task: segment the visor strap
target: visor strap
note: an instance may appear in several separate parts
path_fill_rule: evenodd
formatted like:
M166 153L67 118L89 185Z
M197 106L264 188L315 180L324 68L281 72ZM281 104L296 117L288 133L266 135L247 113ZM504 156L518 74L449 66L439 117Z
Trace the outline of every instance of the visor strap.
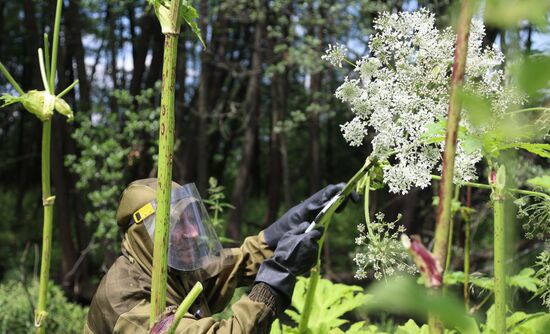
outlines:
M151 203L147 203L139 209L133 214L133 219L135 223L139 223L151 215L155 213L155 209Z

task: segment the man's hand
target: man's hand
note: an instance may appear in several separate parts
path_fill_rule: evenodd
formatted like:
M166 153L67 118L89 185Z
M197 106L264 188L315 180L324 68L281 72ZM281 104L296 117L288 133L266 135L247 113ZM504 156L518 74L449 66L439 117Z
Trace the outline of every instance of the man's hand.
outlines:
M318 228L307 233L304 233L309 226L309 222L303 222L295 228L284 234L278 244L275 250L273 258L265 260L261 265L255 280L256 283L262 282L267 284L281 294L287 297L288 301L290 301L297 276L306 273L316 262L318 250L318 241L323 233Z
M307 221L311 221L315 216L330 200L333 197L344 188L345 183L341 183L334 185L330 185L319 191L304 201L293 207L275 222L264 230L264 236L267 244L270 248L275 249L279 241L284 234L296 227L301 223Z

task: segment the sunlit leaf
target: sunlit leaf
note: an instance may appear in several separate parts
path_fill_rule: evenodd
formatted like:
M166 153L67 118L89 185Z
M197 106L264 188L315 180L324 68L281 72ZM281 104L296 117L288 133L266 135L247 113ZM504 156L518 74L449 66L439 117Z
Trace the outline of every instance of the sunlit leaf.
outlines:
M550 86L550 71L548 70L550 67L550 56L544 55L535 55L537 56L532 56L525 59L512 68L512 72L517 79L519 87L528 95L534 98L544 95L544 90L547 90Z
M479 332L475 319L466 314L463 304L451 297L440 294L431 293L424 287L417 284L412 279L397 278L387 282L382 282L374 284L368 291L372 296L367 305L367 309L409 314L419 316L424 316L429 312L437 316L445 325L449 329L455 328L465 333L470 333L474 334Z
M550 175L542 175L544 176L537 177L527 180L527 184L534 187L538 187L543 188L547 190L550 190Z
M548 10L550 10L550 1L546 0L487 0L485 3L485 21L490 24L505 28L518 26L520 22L527 20L537 25L542 26L546 24Z

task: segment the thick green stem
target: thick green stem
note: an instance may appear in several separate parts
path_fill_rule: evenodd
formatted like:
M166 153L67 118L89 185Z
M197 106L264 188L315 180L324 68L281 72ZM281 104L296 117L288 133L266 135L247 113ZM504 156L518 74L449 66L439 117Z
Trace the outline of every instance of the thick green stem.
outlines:
M203 285L198 281L193 287L179 306L175 314L173 322L168 330L167 334L174 334L177 327L179 323L185 314L203 290Z
M495 324L496 334L504 334L506 330L506 284L505 255L506 251L505 230L506 221L505 216L505 194L506 172L505 167L501 166L497 172L492 195L492 199L494 208L494 283L495 305Z
M320 278L321 260L322 249L331 218L335 211L342 203L347 196L349 196L354 189L355 185L359 182L375 163L375 159L369 157L361 168L347 183L342 192L343 195L339 199L327 212L321 219L319 223L323 224L324 228L324 232L320 239L316 265L312 268L306 293L304 305L298 328L300 334L304 334L307 333L309 320L311 313L315 295L317 284Z
M434 257L438 263L443 264L445 261L447 253L451 214L451 204L453 193L453 179L457 139L461 105L460 104L459 93L463 80L467 55L468 39L470 26L473 10L471 1L467 0L462 0L461 7L457 27L457 37L455 47L454 59L450 87L450 99L448 111L445 145L442 167L442 178L439 191L439 201L435 231L434 250ZM439 333L443 333L443 326L431 316L429 324L431 334Z
M47 289L49 281L49 274L51 258L53 219L53 206L55 197L51 193L51 176L50 165L51 143L51 120L43 121L41 164L42 194L44 210L43 225L43 237L39 292L38 307L35 314L35 325L37 334L41 334L45 332L45 322L47 314L46 308L47 304ZM57 60L61 15L63 0L57 0L54 28L51 64L45 66L49 69L49 78L43 78L45 85L45 89L55 95L55 84Z
M157 207L153 259L153 268L151 298L150 321L151 327L155 322L156 318L164 311L166 304L167 266L169 222L172 173L172 163L174 144L174 114L175 84L177 57L178 33L165 34L164 57L163 61L162 82L161 113L160 118L159 141L158 170ZM174 26L179 28L180 22L179 10L182 0L172 0L170 3L171 19Z
M44 321L47 315L46 307L47 303L47 288L49 280L49 274L51 258L53 219L53 212L54 196L51 195L50 162L51 134L51 120L43 122L42 145L41 163L42 191L42 197L44 209L43 230L42 251L40 275L39 292L38 306L35 315L35 325L37 329L37 333L44 333L45 327Z

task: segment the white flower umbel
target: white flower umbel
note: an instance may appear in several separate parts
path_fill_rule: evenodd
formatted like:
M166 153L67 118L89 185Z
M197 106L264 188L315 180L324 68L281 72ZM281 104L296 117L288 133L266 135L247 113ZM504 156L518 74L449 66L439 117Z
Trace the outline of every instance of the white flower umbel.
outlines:
M367 278L367 270L372 269L374 272L374 278L380 280L382 277L391 276L397 272L406 272L412 274L417 272L415 265L409 263L409 257L407 252L398 238L400 234L404 233L405 229L402 225L396 228L396 222L400 219L400 215L396 221L390 222L384 221L384 213L377 213L375 217L375 221L369 223L368 227L362 223L358 225L359 236L355 240L358 250L353 260L358 267L355 277L359 279Z
M336 45L329 44L328 48L325 53L325 55L321 56L322 59L327 61L329 62L334 66L338 67L342 67L342 63L345 59L348 49L343 45L336 44Z
M449 97L449 86L456 37L450 28L439 30L435 27L435 16L424 9L414 12L394 13L383 13L374 22L374 34L370 37L369 48L371 53L356 62L355 73L356 79L346 77L344 82L336 91L336 97L350 106L355 117L341 126L344 137L351 146L361 145L369 126L374 130L373 147L374 155L381 160L387 160L391 154L396 158L384 167L384 180L392 192L405 193L412 187L427 187L431 181L431 173L440 167L443 145L442 134L427 135L428 126L446 119ZM464 88L494 102L491 110L497 118L511 105L519 102L518 96L504 91L503 54L498 50L481 48L484 30L482 22L473 20L470 34ZM455 183L476 179L475 165L481 158L480 150L466 151L460 138L457 145L456 174ZM340 68L343 59L344 47L330 45L324 58ZM483 130L468 123L465 113L460 125L470 133Z

